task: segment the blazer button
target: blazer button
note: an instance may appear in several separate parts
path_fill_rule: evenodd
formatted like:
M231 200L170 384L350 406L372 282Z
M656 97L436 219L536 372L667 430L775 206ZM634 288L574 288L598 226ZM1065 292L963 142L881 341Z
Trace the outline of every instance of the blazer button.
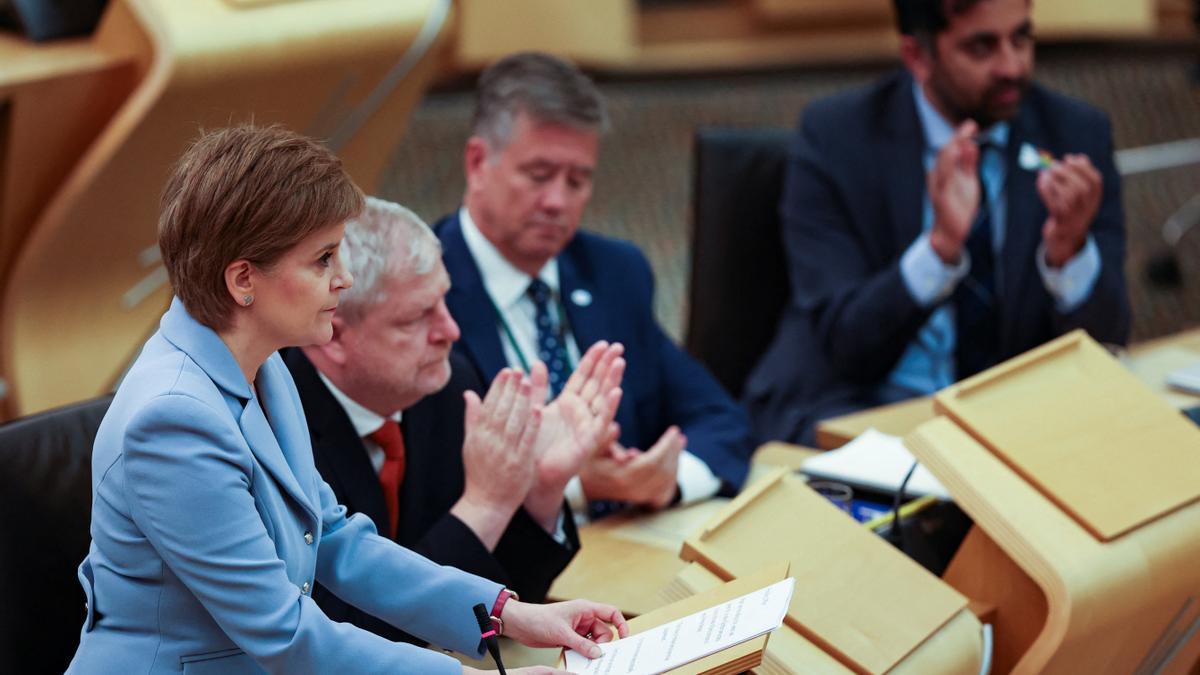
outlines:
M308 595L310 591L311 587L310 588L310 583L306 581L300 587L303 595Z
M311 532L306 532L303 536L304 540L307 545L312 545L314 541L314 538Z

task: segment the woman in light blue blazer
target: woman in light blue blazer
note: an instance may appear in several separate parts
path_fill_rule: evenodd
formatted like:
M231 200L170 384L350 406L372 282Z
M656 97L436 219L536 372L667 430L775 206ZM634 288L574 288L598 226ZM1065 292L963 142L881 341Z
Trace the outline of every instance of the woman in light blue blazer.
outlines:
M623 634L628 630L617 609L584 601L542 606L521 603L493 582L435 564L377 535L369 517L347 515L314 467L307 427L295 386L276 351L284 346L328 342L339 292L353 283L337 259L344 221L362 209L362 197L333 154L315 142L278 128L238 127L206 134L185 153L164 190L158 240L176 298L124 379L96 437L93 459L92 544L78 574L87 598L87 615L70 673L458 673L470 671L443 653L394 642L327 618L310 598L313 584L321 583L341 598L430 643L480 656L480 631L471 608L481 602L499 616L508 635L533 646L565 645L595 655L596 646L585 635L609 636L609 621ZM529 401L529 384L514 377L489 410L506 420L512 443L527 443L536 433L541 414Z

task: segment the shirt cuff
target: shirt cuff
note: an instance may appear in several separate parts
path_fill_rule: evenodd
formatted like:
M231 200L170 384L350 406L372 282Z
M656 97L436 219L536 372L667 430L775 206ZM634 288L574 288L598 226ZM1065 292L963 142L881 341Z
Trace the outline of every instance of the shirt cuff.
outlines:
M568 503L572 510L576 524L581 527L589 522L588 513L588 504L587 499L583 491L581 480L578 476L574 476L570 480L565 488L564 493ZM561 517L560 519L560 530L561 528ZM555 537L557 540L557 533Z
M687 451L683 451L680 456L677 471L677 480L680 491L681 504L688 504L703 500L715 495L720 488L721 482L704 462L693 454Z
M556 521L555 530L551 535L555 542L565 547L569 544L564 524L565 522L565 511L560 508Z
M1088 299L1100 274L1101 260L1098 249L1093 237L1089 235L1083 248L1060 268L1056 269L1050 267L1045 260L1045 243L1039 246L1036 253L1036 264L1046 289L1055 298L1057 311L1065 314L1074 311Z
M900 261L900 271L911 297L923 308L929 308L948 297L962 278L966 276L970 268L969 256L964 248L961 261L956 265L949 265L943 262L932 247L928 233L924 233L907 248Z

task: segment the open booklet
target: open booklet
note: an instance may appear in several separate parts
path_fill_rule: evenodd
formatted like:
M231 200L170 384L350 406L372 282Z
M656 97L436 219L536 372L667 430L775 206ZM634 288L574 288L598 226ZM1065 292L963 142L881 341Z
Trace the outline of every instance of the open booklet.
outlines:
M788 578L760 589L707 608L679 619L658 625L624 639L600 645L603 655L593 661L570 649L564 653L566 670L583 675L648 675L665 672L773 631L781 626L789 606L794 586L794 578Z
M871 428L840 448L819 454L804 461L800 471L810 477L836 481L888 493L896 492L908 471L916 460L899 437L888 435ZM944 486L923 466L918 465L906 488L906 494L913 496L932 495L944 500L952 500L951 496Z

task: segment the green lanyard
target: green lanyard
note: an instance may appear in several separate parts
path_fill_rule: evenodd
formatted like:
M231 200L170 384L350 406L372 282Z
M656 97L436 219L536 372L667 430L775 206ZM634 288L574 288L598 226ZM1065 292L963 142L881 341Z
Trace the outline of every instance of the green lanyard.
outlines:
M529 373L531 369L530 364L516 340L515 336L498 305L489 293L485 292L495 313L497 321L508 342L516 356L524 372ZM569 348L565 339L568 320L565 310L556 297L555 306L559 320L559 337L569 369L573 371L577 364L572 362Z

